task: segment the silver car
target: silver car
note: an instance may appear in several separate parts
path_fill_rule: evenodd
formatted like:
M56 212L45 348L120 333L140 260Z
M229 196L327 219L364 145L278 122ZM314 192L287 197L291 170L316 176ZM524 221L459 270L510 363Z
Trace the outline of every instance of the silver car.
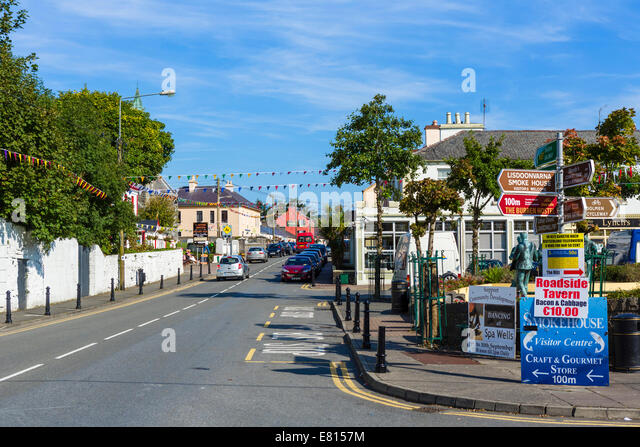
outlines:
M243 258L237 255L230 256L226 256L221 258L219 262L216 276L218 281L228 278L244 279L249 277L249 267Z
M252 262L256 261L267 262L268 260L268 254L266 250L262 247L252 247L248 251L246 256L247 262Z

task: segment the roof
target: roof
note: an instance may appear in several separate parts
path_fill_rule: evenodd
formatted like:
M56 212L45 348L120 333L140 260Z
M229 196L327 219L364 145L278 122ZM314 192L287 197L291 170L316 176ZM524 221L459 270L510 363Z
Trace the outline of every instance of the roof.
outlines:
M503 134L502 155L514 159L533 159L537 148L556 138L558 132L564 132L564 130L492 130L490 131L466 132L460 132L430 146L424 146L415 152L428 161L439 161L451 158L461 158L465 156L464 139L469 137L471 133L480 144L486 145L492 136L497 142ZM588 143L596 143L596 130L578 130L577 135ZM640 142L640 131L635 131L634 135Z
M189 186L181 187L177 190L178 194L178 198L194 202L217 203L218 197L216 190L216 186L206 186L197 186L193 192L189 192ZM259 210L255 204L238 193L227 188L221 187L220 192L220 202L222 206L238 207L243 206L255 210ZM202 207L202 204L179 201L178 204L180 208L185 207Z
M277 237L286 238L290 238L293 236L280 227L276 227L275 230L275 234ZM261 226L260 228L260 232L261 234L270 236L272 235L274 231L273 227L265 226Z

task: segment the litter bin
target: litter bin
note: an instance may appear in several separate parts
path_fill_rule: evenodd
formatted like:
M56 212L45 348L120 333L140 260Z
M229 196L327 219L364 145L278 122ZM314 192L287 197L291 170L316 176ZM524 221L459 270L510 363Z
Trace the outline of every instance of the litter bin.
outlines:
M612 318L613 328L614 356L614 365L613 369L617 371L630 372L640 371L640 315L628 313L618 315Z
M408 312L409 302L407 282L405 281L392 281L391 291L392 305L392 311L395 312L404 313Z

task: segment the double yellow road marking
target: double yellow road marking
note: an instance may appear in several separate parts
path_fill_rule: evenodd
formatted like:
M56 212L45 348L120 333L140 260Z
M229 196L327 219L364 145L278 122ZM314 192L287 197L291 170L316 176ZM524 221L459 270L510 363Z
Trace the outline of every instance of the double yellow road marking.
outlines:
M384 405L405 410L416 410L420 408L419 406L409 404L381 397L364 391L358 388L353 382L349 376L348 371L344 362L330 362L331 377L335 386L343 392L358 398ZM341 375L337 372L340 371Z

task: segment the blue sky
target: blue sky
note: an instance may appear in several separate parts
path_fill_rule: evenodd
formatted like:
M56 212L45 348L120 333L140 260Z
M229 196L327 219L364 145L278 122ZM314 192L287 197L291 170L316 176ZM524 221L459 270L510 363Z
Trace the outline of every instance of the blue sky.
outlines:
M31 19L13 38L17 54L37 52L41 78L53 91L81 89L85 84L92 90L116 91L126 97L134 94L137 83L142 94L161 91L163 69L170 68L176 72L176 96L169 98L155 96L142 100L151 117L165 121L177 144L173 161L165 168L165 175L320 169L326 165L331 140L349 114L381 92L398 113L423 127L435 120L444 121L446 112L470 112L472 122L482 122L481 99L488 98L487 129L594 129L599 116L622 106L639 108L640 93L640 7L632 1L409 1L387 2L341 1L219 1L111 0L82 2L75 0L21 0ZM268 183L326 183L327 176L274 176ZM461 71L471 67L476 73L476 92L463 92ZM259 177L242 184L266 184Z

